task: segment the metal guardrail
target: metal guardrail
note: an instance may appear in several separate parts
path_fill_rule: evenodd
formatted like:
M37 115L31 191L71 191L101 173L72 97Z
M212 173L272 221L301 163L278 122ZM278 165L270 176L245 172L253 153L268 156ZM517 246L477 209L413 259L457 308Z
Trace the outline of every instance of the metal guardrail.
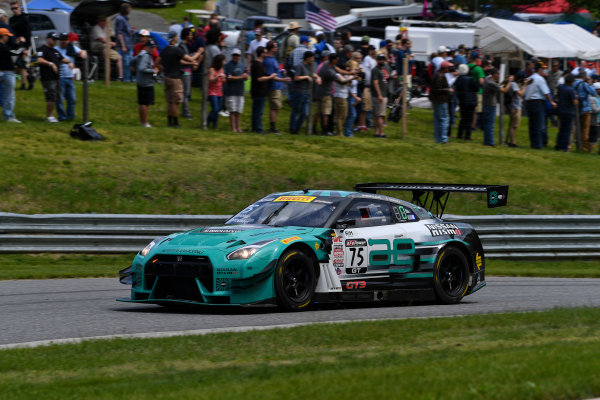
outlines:
M0 213L0 253L122 253L137 252L155 237L203 226L220 225L230 216L222 215L142 215L98 214L58 214L28 215ZM474 226L480 236L487 257L516 259L539 258L600 258L600 215L583 216L571 215L549 215L533 216L511 215L487 216L466 216L446 215L444 220L467 222Z

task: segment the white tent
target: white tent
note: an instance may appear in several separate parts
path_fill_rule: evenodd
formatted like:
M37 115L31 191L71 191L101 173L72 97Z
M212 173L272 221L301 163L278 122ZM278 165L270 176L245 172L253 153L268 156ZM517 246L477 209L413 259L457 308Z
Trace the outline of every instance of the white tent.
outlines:
M474 23L477 29L476 33L479 40L479 46L487 52L496 53L504 53L513 52L520 49L534 56L549 58L578 57L578 52L576 48L566 44L561 40L557 40L558 34L551 34L540 26L529 22L523 22L492 18L484 18Z
M587 60L596 60L600 59L600 38L590 33L584 29L574 24L543 24L538 26L542 29L549 35L561 42L565 45L569 47L577 50L577 58Z

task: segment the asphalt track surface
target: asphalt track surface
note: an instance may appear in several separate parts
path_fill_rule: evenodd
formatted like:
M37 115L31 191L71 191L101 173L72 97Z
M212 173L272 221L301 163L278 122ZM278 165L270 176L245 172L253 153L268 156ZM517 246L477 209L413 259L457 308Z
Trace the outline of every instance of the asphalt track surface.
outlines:
M447 316L543 310L559 307L600 307L600 279L528 278L513 278L489 277L487 286L456 305L440 305L431 303L405 304L385 304L325 305L301 313L285 313L275 308L206 307L187 310L174 310L152 305L115 302L116 298L128 297L128 286L122 285L115 279L73 279L0 281L0 348L13 344L51 340L160 332L177 332L195 330L217 330L247 327L264 327L317 322Z

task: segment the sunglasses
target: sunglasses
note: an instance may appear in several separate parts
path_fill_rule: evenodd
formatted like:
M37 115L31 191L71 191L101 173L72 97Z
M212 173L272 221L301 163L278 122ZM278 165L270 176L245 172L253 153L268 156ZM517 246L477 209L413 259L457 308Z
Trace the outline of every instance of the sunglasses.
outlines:
M16 6L18 7L12 7L9 9L13 10L17 10L21 7Z

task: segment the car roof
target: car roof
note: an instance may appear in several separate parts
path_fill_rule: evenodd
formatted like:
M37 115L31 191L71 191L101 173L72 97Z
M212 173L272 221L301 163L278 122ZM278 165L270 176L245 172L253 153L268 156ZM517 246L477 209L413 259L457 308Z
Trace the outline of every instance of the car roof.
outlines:
M407 201L384 195L363 192L331 190L299 190L297 191L284 192L271 194L265 197L267 198L281 196L303 196L326 197L332 197L366 199L373 199L392 202L395 203L414 207L415 205Z

